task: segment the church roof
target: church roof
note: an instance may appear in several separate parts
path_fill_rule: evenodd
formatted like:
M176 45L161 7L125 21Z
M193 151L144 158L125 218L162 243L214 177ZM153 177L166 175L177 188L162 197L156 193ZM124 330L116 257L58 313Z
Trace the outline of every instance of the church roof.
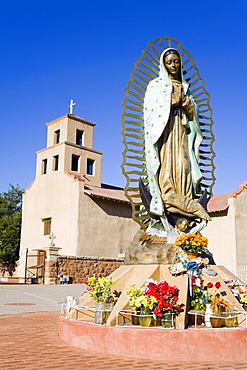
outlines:
M98 187L89 185L85 185L84 188L84 192L90 196L100 198L106 199L110 199L116 201L124 202L129 203L129 201L125 195L123 189L114 186L102 184L102 187Z
M90 196L95 197L117 201L123 202L130 203L127 197L126 197L122 188L105 184L103 184L99 187L88 185L85 184L84 188L84 192ZM240 194L241 194L244 189L247 189L247 180L242 184L241 184L235 192L227 193L223 194L215 195L209 200L207 207L209 213L214 212L218 212L226 210L229 206L228 201L229 198L236 198ZM70 176L74 178L74 181L84 181L80 176L76 176L73 174L66 173ZM140 199L136 198L136 202L140 201Z
M247 188L247 181L246 181L242 184L241 184L235 192L217 195L213 196L210 200L207 207L209 213L212 212L217 212L222 211L227 209L229 205L228 203L228 199L231 198L236 198L243 190Z
M69 118L83 123L87 124L91 126L95 126L96 124L96 123L91 122L81 118L72 114L67 114L65 115L60 117L45 124L47 125L45 126L49 126L57 122L66 118Z

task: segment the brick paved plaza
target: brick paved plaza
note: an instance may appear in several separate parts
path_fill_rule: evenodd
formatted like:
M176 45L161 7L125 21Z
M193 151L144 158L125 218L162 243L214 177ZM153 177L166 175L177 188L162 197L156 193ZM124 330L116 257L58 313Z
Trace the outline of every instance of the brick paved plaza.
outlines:
M208 369L217 370L247 369L247 364L243 363L228 363L224 361L227 359L222 359L222 363L214 363L213 357L210 363L171 363L112 356L91 352L72 347L64 343L58 336L58 322L60 306L60 302L65 301L66 295L70 294L78 297L85 288L85 286L79 285L59 285L55 286L25 285L1 285L0 287L1 298L0 303L0 319L0 369L49 369L116 370L144 369L149 370L156 370L160 369L177 370L185 369L190 370L206 370Z
M152 370L165 369L171 370L190 369L204 370L209 369L229 370L234 369L247 369L247 364L241 363L227 363L215 364L212 359L212 363L186 363L182 364L151 361L111 356L107 356L82 350L69 346L62 342L58 336L58 320L59 312L37 312L33 313L16 314L0 316L0 369L81 369L86 370L103 369L108 370L127 369L148 369Z

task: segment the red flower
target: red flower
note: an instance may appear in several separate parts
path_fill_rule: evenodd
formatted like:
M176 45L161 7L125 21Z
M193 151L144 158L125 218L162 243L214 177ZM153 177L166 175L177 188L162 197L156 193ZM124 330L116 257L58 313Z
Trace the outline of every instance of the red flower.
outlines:
M154 309L154 313L157 317L158 316L162 317L162 312L156 308Z
M213 286L213 285L210 281L207 285L207 288L212 288Z
M191 279L191 282L194 283L195 283L195 282L197 278L197 276L193 276Z
M221 286L221 283L220 282L216 282L215 286L218 290Z
M203 285L204 281L205 280L201 280L201 285Z

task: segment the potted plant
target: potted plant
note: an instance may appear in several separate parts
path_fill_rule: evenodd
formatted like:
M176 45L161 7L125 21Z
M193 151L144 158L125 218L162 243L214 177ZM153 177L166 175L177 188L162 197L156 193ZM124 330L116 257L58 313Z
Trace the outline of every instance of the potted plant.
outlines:
M141 326L148 327L151 325L152 314L155 304L157 304L157 301L155 297L151 297L147 296L144 289L138 289L134 286L132 286L130 290L126 290L126 295L129 297L130 301L130 306L134 307L135 309L136 314L132 316L132 324L136 325L140 324Z
M204 237L199 234L188 233L182 235L177 238L174 244L174 247L178 247L182 249L185 253L187 253L189 259L191 259L195 258L201 253L203 249L207 247L208 241L208 239Z
M215 287L215 291L211 296L211 304L212 316L210 317L210 321L213 328L220 328L224 323L225 325L227 319L223 319L224 316L225 318L229 316L229 310L231 310L231 306L228 301L224 299L218 290L219 290L221 286L221 282L215 282L217 283L213 284L211 282L207 284L209 289Z
M161 318L162 323L165 328L174 328L174 319L182 310L182 306L178 302L179 289L175 286L170 286L166 281L156 282L151 282L147 285L146 290L146 295L150 297L154 297L157 302L156 306L154 309L154 315Z

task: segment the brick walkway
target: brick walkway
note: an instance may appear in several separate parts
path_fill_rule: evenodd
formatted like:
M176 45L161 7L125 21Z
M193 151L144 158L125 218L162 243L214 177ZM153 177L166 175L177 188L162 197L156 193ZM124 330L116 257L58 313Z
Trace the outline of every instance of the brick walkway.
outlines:
M104 370L136 370L140 369L157 370L161 369L176 370L186 369L189 370L208 370L206 369L219 370L247 369L247 364L241 363L227 363L215 364L212 358L212 363L184 363L184 364L160 362L145 360L141 360L111 356L89 352L69 346L62 342L58 336L58 312L40 312L36 313L31 313L0 316L0 369L51 369Z

